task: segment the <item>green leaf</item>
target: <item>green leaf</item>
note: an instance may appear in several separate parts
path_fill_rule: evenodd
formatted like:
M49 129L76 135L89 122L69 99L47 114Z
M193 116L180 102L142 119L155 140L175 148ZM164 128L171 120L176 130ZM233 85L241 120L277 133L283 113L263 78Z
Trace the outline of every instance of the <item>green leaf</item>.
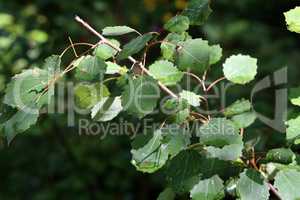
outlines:
M222 55L222 50L220 46L216 45L210 46L206 40L198 39L189 39L185 41L178 43L179 46L175 55L176 64L178 65L180 69L185 70L190 70L193 72L198 73L202 73L206 70L207 70L210 65L214 64L220 60Z
M227 118L228 117L244 113L245 112L251 111L250 110L252 106L250 101L245 99L241 99L236 101L232 104L226 108L225 107L224 114Z
M235 160L239 158L242 154L243 144L242 137L238 133L238 131L232 122L224 118L212 118L208 123L201 126L197 132L197 136L198 136L201 144L208 145L206 148L208 156L214 158L218 158L222 160Z
M195 107L196 107L200 106L201 98L200 100L201 96L196 94L193 92L188 91L184 90L181 90L183 91L179 94L180 98L184 99L185 100L191 105Z
M105 97L106 98L102 98L92 109L91 116L91 118L97 121L109 121L116 117L122 110L123 109L121 103L121 97L117 97L113 98Z
M53 73L57 72L60 68L61 64L61 57L58 55L53 55L49 57L45 59L45 60L44 64L42 68L53 74Z
M8 143L10 143L16 135L25 131L31 127L31 125L35 124L37 121L39 114L39 113L38 109L23 109L25 110L20 110L7 121L4 126L5 137L7 138Z
M95 55L101 59L106 60L111 58L115 56L118 52L117 50L108 45L104 43L100 44L99 44L96 48L94 52ZM120 43L116 40L108 40L113 44L115 45L113 46L120 47Z
M292 104L298 106L300 106L300 87L296 88L291 88L290 91L289 97Z
M158 80L165 85L168 86L176 85L182 78L183 77L183 73L176 68L171 62L162 60L161 61L157 61L150 65L149 70L150 74L156 79Z
M186 33L179 34L177 33L169 33L162 43L160 47L163 58L167 60L174 61L174 56L176 49L176 47L178 43L183 41L186 40Z
M220 45L212 45L210 49L210 55L209 64L212 65L218 62L222 57L222 47L221 49Z
M235 125L236 127L240 129L242 128L246 128L248 127L255 122L256 118L256 114L253 112L248 112L240 114L239 114L232 117L231 120Z
M296 156L291 149L283 148L275 148L277 149L273 149L269 150L266 156L266 160L269 162L275 162L279 163L286 164L292 163L295 159Z
M300 116L296 117L298 118L292 119L291 119L286 123L288 127L286 131L286 139L290 142L296 141L295 140L300 138Z
M102 34L106 36L117 36L126 34L134 32L138 32L136 30L131 28L127 26L109 26L111 27L106 27L102 30Z
M274 186L277 188L281 198L285 200L299 200L300 198L300 189L299 191L300 185L300 172L299 172L295 170L284 170L279 172L278 172L275 178Z
M191 196L192 200L221 200L225 197L224 190L223 180L221 179L220 179L218 175L214 175L213 177L207 179L201 180L194 186L190 193L190 198Z
M245 84L253 80L255 77L257 73L257 59L251 57L247 55L243 55L239 54L238 55L234 55L226 59L225 63L223 65L223 71L226 78L227 79L232 82L238 84Z
M169 20L164 26L165 29L171 32L181 33L189 29L189 18L185 16L179 15L177 15Z
M237 184L237 192L241 200L254 200L252 199L261 200L268 200L269 198L269 191L268 186L264 178L259 172L254 170L255 169L247 169L247 170L240 174L240 178Z
M98 83L94 84L82 83L80 83L76 85L74 90L75 102L78 107L82 109L89 109L96 105L97 103L97 102L101 100L102 98L107 97L111 94L110 93L107 87L104 85Z
M288 26L288 30L292 31L293 32L300 33L300 7L298 6L293 9L289 10L289 11L284 13L286 23Z
M174 200L175 198L175 194L173 190L171 189L173 188L167 188L162 192L160 193L157 199L158 200Z
M106 65L107 65L106 74L121 74L121 75L125 74L128 70L126 67L122 67L119 65L115 63L108 61L107 60Z
M166 162L168 158L168 151L164 151L162 147L162 143L161 142L163 138L161 132L161 130L156 130L158 131L155 131L153 136L148 143L144 146L138 149L135 149L131 150L132 156L132 158L131 163L135 166L138 171L140 171L148 173L152 173L163 167Z
M22 109L36 102L38 98L39 98L39 104L38 102L39 107L48 103L48 91L40 98L39 97L40 96L43 90L47 85L49 81L49 75L48 71L37 68L33 69L26 70L19 74L15 75L7 86L5 92L4 103L13 107L18 107L16 108ZM53 94L49 94L50 96Z
M201 25L207 20L209 16L212 12L212 10L210 7L210 0L190 0L187 7L183 12L182 15L183 15L187 16L190 20L190 24L193 25Z
M129 113L141 118L155 110L156 105L157 107L157 102L159 98L160 94L160 90L157 84L157 83L152 77L148 76L141 76L138 78L133 80L129 78L129 83L125 88L124 92L122 94L122 105L125 111L129 112Z
M106 64L103 60L96 56L87 55L78 61L78 64L76 70L75 77L77 80L86 81L90 81L103 80L104 75L106 70Z
M124 46L122 50L117 57L118 60L122 60L128 58L128 57L133 55L141 51L146 45L153 37L154 36L150 33L144 35L142 35L132 40Z

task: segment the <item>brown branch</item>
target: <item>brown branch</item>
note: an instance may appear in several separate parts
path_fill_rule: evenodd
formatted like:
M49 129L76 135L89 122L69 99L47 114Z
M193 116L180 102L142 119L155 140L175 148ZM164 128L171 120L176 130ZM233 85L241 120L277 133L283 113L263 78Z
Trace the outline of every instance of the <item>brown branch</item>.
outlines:
M224 77L222 77L218 79L211 84L209 86L206 90L207 92L214 86L221 81L227 79Z
M282 199L279 193L275 187L270 183L268 183L268 186L269 188L273 193L279 200L283 200Z
M88 30L95 35L104 43L110 46L119 52L123 50L113 44L98 32L93 28L86 22L83 20L78 16L77 17L76 15L75 20ZM133 63L138 65L145 74L151 76L151 73L145 67L142 63L139 62L131 56L129 56L128 59ZM178 98L178 96L174 93L172 91L159 81L158 80L158 85L159 85L161 89L174 98Z

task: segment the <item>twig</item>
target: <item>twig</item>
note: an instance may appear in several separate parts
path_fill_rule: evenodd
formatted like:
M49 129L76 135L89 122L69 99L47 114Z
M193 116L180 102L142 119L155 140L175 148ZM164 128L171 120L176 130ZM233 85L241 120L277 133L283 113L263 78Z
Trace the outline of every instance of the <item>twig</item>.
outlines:
M221 81L227 79L224 77L222 77L218 79L209 85L209 86L206 90L207 92L214 86Z
M78 58L78 56L73 43L71 37L69 36L68 38L72 47L75 57Z
M279 200L283 200L282 199L279 193L275 187L270 183L268 183L268 186L269 188Z
M76 15L75 20L88 30L95 35L104 43L110 46L119 52L123 50L113 44L98 32L93 28L86 22L83 20L78 16L77 17ZM128 59L135 64L139 64L138 65L145 74L151 76L151 73L145 67L142 63L139 62L131 56L129 56ZM161 89L174 98L178 98L178 96L174 93L172 91L159 81L158 80L158 85L159 85Z

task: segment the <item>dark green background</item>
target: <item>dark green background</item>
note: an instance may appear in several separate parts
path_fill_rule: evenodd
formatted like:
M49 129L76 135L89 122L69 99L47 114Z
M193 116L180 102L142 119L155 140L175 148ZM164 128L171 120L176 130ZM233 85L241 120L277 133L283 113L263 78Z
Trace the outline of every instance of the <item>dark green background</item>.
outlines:
M163 187L163 180L160 175L145 175L136 171L130 163L130 139L125 136L111 136L102 141L96 136L79 136L76 128L67 128L65 115L61 114L48 116L43 115L36 126L16 138L9 148L2 141L0 153L0 199L6 200L21 199L40 200L53 199L102 199L127 200L136 199L140 200L155 199ZM57 0L0 0L0 13L10 14L13 20L4 27L1 27L4 19L0 17L0 84L1 94L12 75L32 66L39 66L46 56L59 53L69 44L68 35L72 38L74 42L84 41L95 42L97 38L87 32L73 20L76 14L86 19L99 30L108 25L129 25L137 29L141 32L160 31L163 23L167 17L178 12L182 1L160 0L76 0L69 1ZM212 2L213 13L205 26L192 28L191 34L196 37L202 37L209 40L212 44L219 43L224 51L223 59L234 53L248 54L259 59L259 71L258 80L285 66L288 66L289 86L298 86L300 74L299 66L300 62L300 35L287 31L284 19L283 12L300 5L300 1L292 0L216 0ZM283 135L257 122L247 133L247 138L261 137L261 141L256 147L258 151L262 151L269 146L275 147L281 144ZM273 112L273 91L266 91L259 94L255 103L256 108L271 116ZM228 102L232 102L236 97L249 97L249 88L245 90L240 87L232 87L228 96ZM212 80L221 76L221 62L214 66L214 71L210 76ZM155 52L152 57L156 56Z

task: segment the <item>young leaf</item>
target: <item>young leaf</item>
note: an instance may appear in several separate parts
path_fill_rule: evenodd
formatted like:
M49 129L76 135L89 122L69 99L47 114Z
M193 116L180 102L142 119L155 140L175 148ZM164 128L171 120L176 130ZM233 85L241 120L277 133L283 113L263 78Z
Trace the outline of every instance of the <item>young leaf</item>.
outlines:
M84 56L79 62L77 66L75 76L77 80L88 81L103 80L104 75L106 70L106 64L103 60L96 56L86 55L88 56Z
M105 97L106 98L102 98L92 109L91 116L91 118L97 121L101 121L103 122L105 121L109 121L116 117L122 110L123 109L121 103L121 97L117 97L113 98Z
M201 180L194 186L190 193L190 198L191 196L192 200L220 200L224 198L225 197L223 181L224 180L220 179L218 175L214 175L213 177L207 179Z
M210 0L190 0L187 7L183 12L182 15L187 16L190 20L191 25L202 25L208 18L212 11L212 10L210 7Z
M104 43L103 44L99 44L96 48L94 52L95 55L101 59L106 60L113 57L117 54L118 51L110 46ZM116 40L108 40L117 47L120 47L120 43Z
M195 107L201 106L200 105L201 100L200 98L201 96L189 91L184 90L179 94L180 98L181 98L185 100L191 105Z
M289 169L281 171L280 171L276 174L274 185L278 190L280 197L285 200L296 200L300 199L300 189L299 191L300 185L300 172L295 170Z
M293 9L289 10L289 11L284 13L286 23L288 26L288 30L292 31L293 32L300 33L300 7L298 6Z
M174 56L176 49L176 47L178 43L186 40L187 39L186 34L186 33L179 34L177 33L169 33L162 43L160 47L163 58L170 61L174 61Z
M173 188L167 188L162 192L160 193L157 199L158 200L175 200L175 194L173 190L171 189Z
M25 131L31 127L31 125L35 124L37 121L39 115L39 111L36 109L28 109L30 110L25 109L24 110L20 110L14 115L4 124L4 128L5 136L7 139L8 143L10 143L17 134Z
M250 111L250 110L252 106L250 101L245 99L241 99L236 101L232 104L226 108L225 107L224 114L227 118L228 117Z
M106 27L102 30L102 34L106 36L118 36L134 32L138 32L136 30L131 28L127 26L109 26L111 27Z
M149 70L150 74L156 79L158 80L165 85L168 86L176 85L182 78L183 77L183 73L176 68L171 62L162 60L161 61L157 61L151 65L150 64Z
M148 76L141 76L138 78L133 80L131 79L129 80L129 84L126 86L124 91L122 94L122 105L125 111L129 112L131 114L135 115L140 118L141 118L150 113L153 111L157 104L157 101L160 95L160 90L157 84L157 83L152 77Z
M76 85L74 91L75 98L75 102L78 107L82 109L88 109L92 108L95 104L103 98L109 96L110 94L109 90L108 89L105 85L99 84L98 83L96 84L80 83Z
M221 49L220 45L212 45L210 49L210 55L209 64L212 65L218 62L222 57L222 47Z
M179 15L177 15L169 20L164 26L165 29L171 32L181 33L189 29L189 18L185 16Z
M128 57L133 55L141 51L146 45L153 37L154 36L150 33L144 35L142 35L132 40L124 46L122 50L117 57L118 60L122 60L128 58Z
M226 78L227 79L232 82L238 84L245 84L249 82L254 79L257 73L257 59L251 57L247 55L243 55L239 54L238 55L234 55L226 59L225 63L223 65L223 71Z
M237 184L237 192L239 196L242 200L254 200L252 199L261 200L268 200L269 198L269 189L267 184L263 177L259 172L254 170L255 169L247 169L242 173L240 174L240 178Z
M61 63L61 57L58 55L53 55L45 59L45 62L42 68L53 74L54 73L58 70L60 69Z
M295 140L300 138L300 116L296 117L298 118L292 119L291 119L286 123L288 127L286 131L286 139L291 142L295 141Z

